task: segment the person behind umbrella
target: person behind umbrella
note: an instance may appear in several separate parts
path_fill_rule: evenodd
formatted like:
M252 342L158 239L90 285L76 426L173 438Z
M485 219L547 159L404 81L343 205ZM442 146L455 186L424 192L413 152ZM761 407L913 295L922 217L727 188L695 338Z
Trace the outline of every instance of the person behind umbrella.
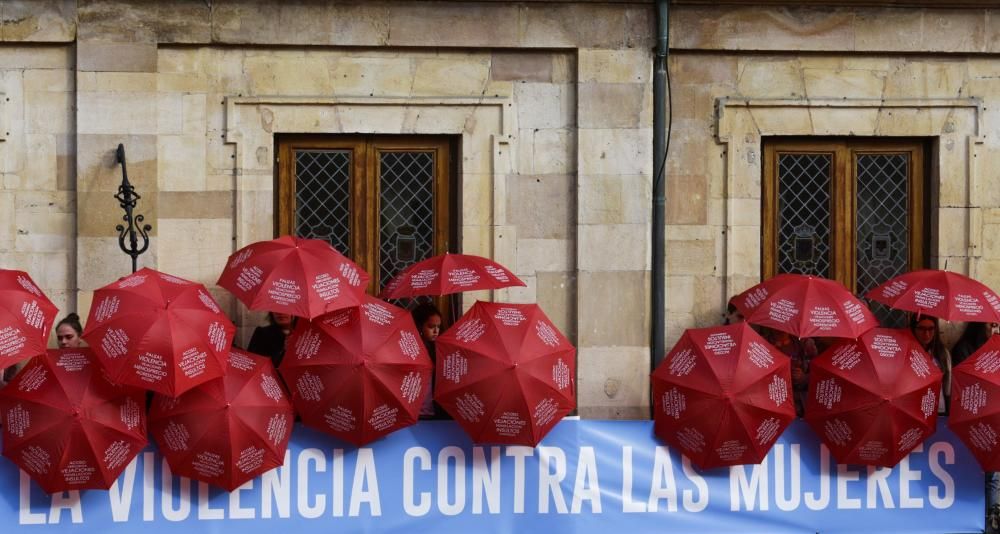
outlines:
M422 303L413 309L411 314L432 362L436 362L436 354L435 341L440 334L442 323L442 314L432 303ZM420 412L420 418L425 419L441 418L444 413L433 400L434 373L432 373L431 389L425 397Z
M957 365L961 363L979 349L996 331L997 327L996 323L970 322L967 325L962 335L956 343L952 350L952 364Z
M817 354L816 346L812 338L800 339L788 333L772 329L767 329L765 338L775 347L791 359L791 367L794 398L797 416L803 416L808 392L808 379L810 362Z
M950 394L952 359L950 353L941 340L937 318L926 316L919 317L914 315L909 323L911 331L924 350L931 355L934 362L943 373L942 388L938 408L938 414L947 414L950 403Z
M295 323L294 317L288 314L276 312L268 312L268 325L255 328L247 348L249 352L271 357L275 369L280 365L285 353L285 340L291 332Z
M70 313L61 320L60 320L55 329L57 341L59 348L77 348L83 346L83 340L81 336L83 332L83 328L79 316L75 313Z
M724 325L734 324L741 323L745 321L745 317L743 315L731 301L727 307L725 315Z

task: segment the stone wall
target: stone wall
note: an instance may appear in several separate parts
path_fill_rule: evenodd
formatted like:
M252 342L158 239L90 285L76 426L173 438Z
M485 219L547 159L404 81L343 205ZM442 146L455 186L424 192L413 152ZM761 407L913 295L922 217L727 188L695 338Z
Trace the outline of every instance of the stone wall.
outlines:
M29 270L64 309L88 310L92 290L129 271L129 259L117 251L118 204L111 198L122 176L112 153L119 142L126 145L130 177L143 196L138 209L153 226L153 244L140 263L212 285L226 257L239 246L273 236L274 136L281 133L444 134L460 138L461 250L493 257L523 277L529 287L495 292L494 299L538 302L579 348L579 413L586 417L646 417L648 413L649 267L653 14L648 2L262 2L247 0L152 2L47 0L35 2L0 1L0 174L0 263ZM937 140L935 170L942 194L935 200L934 259L1000 287L1000 191L991 171L1000 160L999 13L989 10L673 6L671 15L672 137L667 172L667 343L672 343L686 327L718 323L727 297L759 279L761 135L917 135ZM260 321L222 291L212 290L247 332Z

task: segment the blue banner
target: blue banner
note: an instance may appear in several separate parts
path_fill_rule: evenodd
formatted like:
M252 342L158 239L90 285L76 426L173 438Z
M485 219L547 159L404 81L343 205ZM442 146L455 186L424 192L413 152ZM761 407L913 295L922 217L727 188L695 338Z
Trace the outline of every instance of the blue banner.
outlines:
M562 421L537 448L474 445L453 422L423 422L364 448L353 448L317 432L298 426L283 465L230 494L174 475L153 447L138 456L111 490L47 496L8 460L0 460L0 525L19 525L17 532L185 533L238 531L242 534L286 532L414 532L426 529L453 532L666 532L980 532L984 530L984 475L966 449L940 420L938 432L892 470L836 464L808 427L799 420L785 432L762 464L701 471L652 436L652 421Z

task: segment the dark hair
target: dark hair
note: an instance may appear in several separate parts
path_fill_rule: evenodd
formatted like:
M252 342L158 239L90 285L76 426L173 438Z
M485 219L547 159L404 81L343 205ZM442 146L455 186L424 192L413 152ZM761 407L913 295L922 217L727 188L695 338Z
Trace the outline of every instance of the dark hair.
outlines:
M430 303L421 303L413 309L411 313L414 321L418 329L421 328L428 319L436 315L440 317L442 314L434 304Z
M969 322L956 344L956 347L962 346L969 349L969 354L979 349L989 339L990 329L990 324L983 322Z
M75 313L69 313L66 317L59 321L56 326L56 330L63 325L67 325L74 329L79 337L82 333L83 329L79 316Z
M919 317L915 314L912 314L910 321L910 330L915 336L917 325L922 321L928 320L933 322L935 330L934 335L928 347L924 347L926 351L936 358L940 359L940 354L943 354L944 350L944 346L940 334L940 327L937 318L925 315Z

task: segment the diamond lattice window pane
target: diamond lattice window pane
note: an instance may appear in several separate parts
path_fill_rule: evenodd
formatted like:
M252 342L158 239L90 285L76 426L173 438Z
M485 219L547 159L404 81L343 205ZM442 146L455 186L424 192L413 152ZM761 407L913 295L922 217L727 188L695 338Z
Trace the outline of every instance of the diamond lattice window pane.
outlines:
M434 253L434 198L435 152L400 152L392 151L379 153L380 189L380 266L379 279L382 287L403 269L413 263L431 257Z
M296 218L295 233L300 237L322 239L328 241L332 246L345 255L350 255L350 173L352 154L350 150L295 150L296 176Z
M857 192L856 206L857 243L856 292L862 294L891 278L907 271L909 266L909 224L908 217L909 195L909 159L907 154L859 154L856 158ZM872 310L884 326L905 327L905 314L888 308L877 303L871 303Z
M778 159L778 252L777 265L779 273L800 273L828 277L830 273L830 193L832 154L779 154Z

